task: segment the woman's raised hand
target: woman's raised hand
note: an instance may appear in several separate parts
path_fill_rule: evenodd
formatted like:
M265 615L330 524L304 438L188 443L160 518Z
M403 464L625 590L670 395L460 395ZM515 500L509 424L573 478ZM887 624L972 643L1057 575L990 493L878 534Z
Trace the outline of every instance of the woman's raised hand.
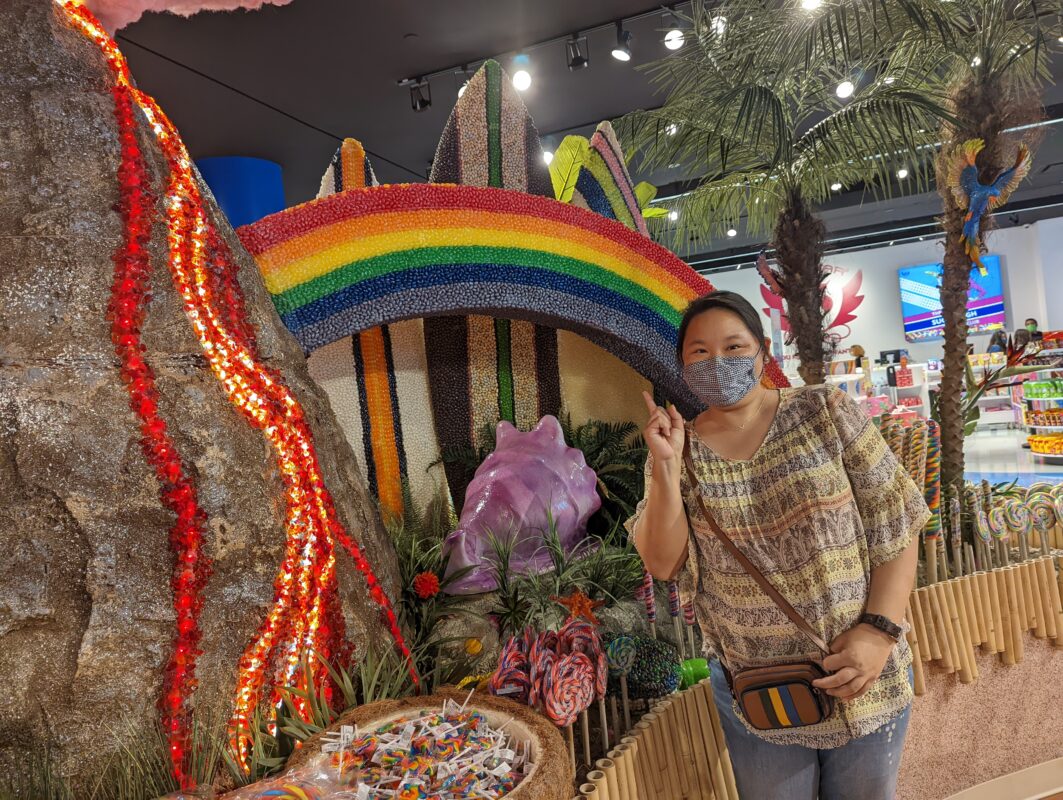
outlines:
M685 436L685 421L674 406L669 406L667 409L657 406L649 392L643 391L643 395L649 414L649 418L643 432L645 442L656 463L665 463L672 462L678 465L682 458Z

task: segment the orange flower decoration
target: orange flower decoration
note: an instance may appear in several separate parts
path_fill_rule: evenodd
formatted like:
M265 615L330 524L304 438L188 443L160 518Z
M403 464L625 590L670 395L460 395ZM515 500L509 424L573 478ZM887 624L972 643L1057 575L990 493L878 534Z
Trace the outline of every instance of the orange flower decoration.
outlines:
M440 587L439 579L435 573L430 571L420 573L413 578L413 590L421 600L428 599L438 594Z

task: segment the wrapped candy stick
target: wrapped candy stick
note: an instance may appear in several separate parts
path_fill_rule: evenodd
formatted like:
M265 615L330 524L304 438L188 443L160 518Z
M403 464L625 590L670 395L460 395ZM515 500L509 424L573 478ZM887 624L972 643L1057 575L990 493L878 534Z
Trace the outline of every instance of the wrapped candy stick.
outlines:
M639 590L639 595L644 603L651 634L652 638L657 638L656 627L656 604L653 579L648 570L644 570L644 577L642 585Z
M941 517L941 492L940 477L941 457L940 426L935 420L928 420L926 424L926 450L924 474L924 498L932 514L924 529L924 548L926 559L928 584L936 582L939 578L938 562L937 557L938 540L942 528Z
M950 487L949 501L950 540L953 557L954 572L958 576L964 575L963 556L962 525L961 506L958 494L954 487Z

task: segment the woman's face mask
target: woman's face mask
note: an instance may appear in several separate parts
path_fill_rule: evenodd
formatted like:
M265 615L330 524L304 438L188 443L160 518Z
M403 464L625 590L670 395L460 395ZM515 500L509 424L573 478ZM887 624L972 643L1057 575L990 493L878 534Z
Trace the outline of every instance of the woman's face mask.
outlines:
M708 406L732 406L738 403L748 395L761 379L756 373L756 357L740 356L717 356L686 364L683 369L684 380L698 398Z

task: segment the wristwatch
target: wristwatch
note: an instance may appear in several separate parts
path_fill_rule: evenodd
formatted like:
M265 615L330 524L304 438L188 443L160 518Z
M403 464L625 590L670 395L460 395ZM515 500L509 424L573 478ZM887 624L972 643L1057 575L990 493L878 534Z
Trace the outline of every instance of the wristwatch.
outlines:
M888 636L895 641L899 641L903 631L901 627L883 615L864 613L860 618L859 623L870 625Z

